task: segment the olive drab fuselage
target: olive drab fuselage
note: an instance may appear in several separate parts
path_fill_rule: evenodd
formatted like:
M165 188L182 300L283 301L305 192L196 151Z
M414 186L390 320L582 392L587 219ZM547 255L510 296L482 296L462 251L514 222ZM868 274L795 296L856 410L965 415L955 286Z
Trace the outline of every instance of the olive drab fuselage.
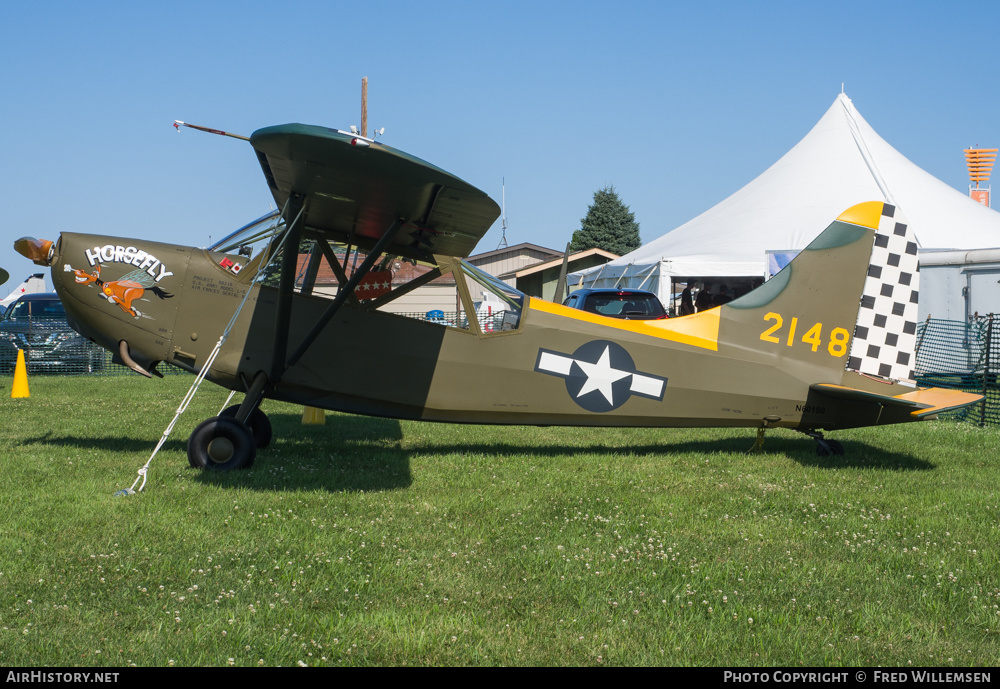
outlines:
M777 280L728 305L682 318L650 322L611 319L528 298L516 330L487 333L455 328L347 304L341 309L302 358L284 373L267 397L345 412L449 422L603 426L775 426L828 429L913 420L908 413L888 411L875 402L847 403L810 390L812 383L849 384L884 395L887 387L844 370L857 307L857 298L837 299L836 292L859 293L865 275L834 281L808 264L865 262L872 237L859 231L851 243L804 254L781 290ZM246 258L168 244L65 233L57 245L52 277L75 328L114 352L124 339L132 358L146 368L162 361L196 372L202 367L250 288L251 293L206 378L224 387L244 391L255 375L272 367L278 289L254 285L242 271ZM330 298L293 294L287 350L293 349L327 308ZM114 282L143 270L150 284L124 308ZM81 281L80 274L94 274L99 266L101 281Z

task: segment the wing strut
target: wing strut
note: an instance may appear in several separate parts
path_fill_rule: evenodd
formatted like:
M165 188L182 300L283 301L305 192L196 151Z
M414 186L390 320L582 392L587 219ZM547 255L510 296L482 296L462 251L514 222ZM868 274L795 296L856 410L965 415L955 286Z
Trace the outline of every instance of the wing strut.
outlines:
M328 241L322 240L317 240L326 258L338 281L338 285L342 287L347 284L348 280L344 268L346 266L348 258L346 252L344 259L344 266L342 266L336 257ZM349 301L354 305L360 304L357 298L352 292L348 297Z
M283 371L295 365L305 353L348 298L354 295L354 291L359 282L365 277L381 256L387 246L393 241L403 224L403 219L397 219L386 231L368 254L360 267L354 271L345 285L341 287L332 303L318 320L299 346L287 361ZM280 376L275 376L275 383ZM284 332L288 333L287 326Z
M303 276L301 292L304 295L312 294L323 255L320 245L322 240L317 239L314 243L310 251L308 261L305 272Z
M274 384L280 379L284 370L283 366L287 351L289 330L291 318L292 296L296 274L299 241L301 237L304 218L305 205L301 196L297 194L289 197L284 215L286 219L294 215L294 219L289 225L283 240L283 248L273 342L273 349L270 378Z

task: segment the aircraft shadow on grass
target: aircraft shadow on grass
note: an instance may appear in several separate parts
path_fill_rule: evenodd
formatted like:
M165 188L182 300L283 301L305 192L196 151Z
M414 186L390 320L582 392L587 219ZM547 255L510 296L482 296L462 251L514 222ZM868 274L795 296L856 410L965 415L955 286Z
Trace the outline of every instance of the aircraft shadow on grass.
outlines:
M751 434L708 440L640 443L626 447L600 444L580 445L550 445L514 442L429 444L414 450L402 448L403 432L399 420L348 415L338 416L323 426L303 427L297 414L277 414L272 416L273 425L281 431L280 436L296 440L275 443L260 453L251 472L199 472L196 480L217 485L238 485L252 489L261 483L257 476L262 472L273 472L281 480L280 489L317 488L332 491L384 491L405 488L413 484L409 458L414 454L433 457L466 454L506 457L532 455L543 459L571 455L619 455L610 461L626 462L636 459L664 459L683 454L696 454L709 458L721 455L746 453L754 442ZM893 471L926 471L936 469L935 464L909 454L896 454L862 441L845 441L845 455L816 456L813 444L802 438L770 435L761 456L783 454L802 466L823 469L873 469ZM24 445L41 445L146 455L155 445L148 439L118 435L93 438L55 437L47 433L24 441ZM184 453L186 444L184 439L168 439L161 451ZM151 472L154 477L157 468L155 459Z
M541 446L530 444L499 443L435 445L419 449L420 455L450 455L460 453L512 456L531 455L544 458L571 455L592 454L616 455L615 461L627 462L631 459L668 459L672 456L689 453L699 454L707 458L715 455L748 454L754 438L749 434L744 438L724 438L715 440L636 444L625 447L614 445L569 445ZM936 469L935 464L908 454L895 454L863 442L847 441L845 455L831 456L816 456L814 446L799 438L779 439L770 436L760 456L783 454L802 466L820 468L859 468L904 471L924 471ZM730 461L726 456L717 460L723 463Z
M534 456L542 459L581 455L619 455L609 461L629 462L638 459L666 459L679 454L693 453L706 456L747 453L753 442L753 433L710 440L639 443L625 447L601 444L579 445L548 445L529 442L430 443L415 449L400 447L404 436L399 420L346 415L329 419L327 425L304 432L297 415L277 414L270 418L283 437L298 436L297 440L261 451L254 466L255 473L264 470L280 471L285 489L320 486L331 491L368 491L391 490L408 487L412 482L410 459L412 455L441 457L465 454L504 457ZM896 454L862 441L847 441L845 455L819 457L815 452L815 445L798 436L784 437L773 435L768 437L762 456L782 453L802 466L823 469L873 469L895 471L928 471L936 468L935 464L909 454ZM197 479L208 483L248 485L255 482L239 473L202 472ZM516 437L516 427L511 427L511 437ZM722 456L720 462L730 461Z
M155 446L155 441L151 442L148 438L132 437L121 435L97 437L56 436L51 432L47 432L34 437L23 440L20 444L27 447L32 445L58 447L75 448L81 450L97 450L109 452L124 452L140 454L144 453L149 454ZM168 440L161 450L184 452L185 440L177 440Z

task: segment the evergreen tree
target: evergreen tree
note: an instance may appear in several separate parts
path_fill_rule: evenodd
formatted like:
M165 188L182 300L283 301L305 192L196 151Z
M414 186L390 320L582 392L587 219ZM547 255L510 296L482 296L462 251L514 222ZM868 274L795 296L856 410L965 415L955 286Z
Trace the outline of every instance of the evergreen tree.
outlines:
M628 206L622 202L613 186L608 186L594 193L594 201L589 207L585 218L581 219L581 229L573 233L571 244L571 251L579 251L596 247L619 255L623 255L641 246L639 226Z

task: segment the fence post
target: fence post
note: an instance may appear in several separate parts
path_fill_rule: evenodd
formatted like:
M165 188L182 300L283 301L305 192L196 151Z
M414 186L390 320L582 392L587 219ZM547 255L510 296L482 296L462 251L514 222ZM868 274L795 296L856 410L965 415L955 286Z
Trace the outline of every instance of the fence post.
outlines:
M987 315L988 320L985 347L983 388L982 392L983 398L981 405L981 410L980 427L986 426L986 414L987 394L989 386L992 329L994 314L991 313Z
M919 357L923 341L929 327L931 318L929 313L923 325L923 327L920 331L920 335L915 348L914 355L914 368L916 368L916 361Z

